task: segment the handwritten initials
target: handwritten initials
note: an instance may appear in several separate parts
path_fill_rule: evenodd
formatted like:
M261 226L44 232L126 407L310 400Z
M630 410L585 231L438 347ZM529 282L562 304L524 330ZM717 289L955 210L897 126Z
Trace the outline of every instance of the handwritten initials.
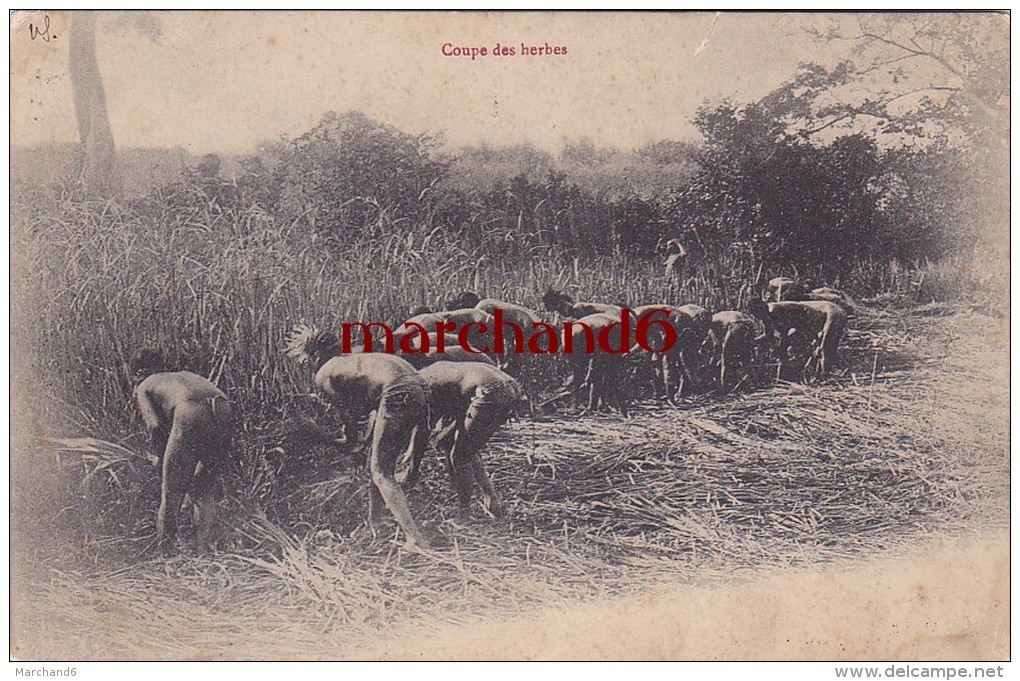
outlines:
M40 39L47 43L57 38L56 34L50 35L50 17L45 14L42 27L39 27L32 23L28 25L31 40Z

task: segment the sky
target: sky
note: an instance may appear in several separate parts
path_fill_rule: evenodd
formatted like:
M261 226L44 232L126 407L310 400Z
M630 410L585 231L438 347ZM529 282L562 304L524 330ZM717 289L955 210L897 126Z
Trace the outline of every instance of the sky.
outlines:
M697 135L689 120L704 101L754 101L792 76L799 62L833 63L850 49L846 43L817 44L803 30L849 19L825 14L670 13L501 13L462 12L236 13L168 12L128 15L114 12L101 15L97 32L97 56L106 89L112 129L119 147L182 147L193 153L248 153L262 142L301 135L330 111L360 110L372 118L411 133L442 132L451 146L485 143L495 146L525 143L556 152L565 140L586 139L625 150L663 139L689 139ZM68 13L21 12L11 22L11 143L28 146L77 141L67 63ZM443 55L443 46L486 48L491 54L474 58ZM567 48L564 55L521 55L521 44ZM48 15L50 42L31 36L29 25L44 26ZM515 56L492 56L495 44L514 46Z

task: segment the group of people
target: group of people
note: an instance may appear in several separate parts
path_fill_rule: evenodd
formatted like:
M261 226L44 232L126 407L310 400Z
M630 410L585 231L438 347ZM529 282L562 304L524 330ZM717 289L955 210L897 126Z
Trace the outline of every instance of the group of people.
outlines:
M285 339L286 355L313 368L316 392L342 416L345 436L334 441L367 447L366 465L370 475L369 524L388 508L405 534L409 546L428 548L435 544L411 514L403 487L417 479L422 459L431 445L444 457L461 514L469 513L476 484L485 510L498 519L506 512L480 455L488 439L511 417L537 407L517 379L528 370L527 357L510 350L494 356L468 349L451 337L444 352L364 352L358 346L345 353L337 334L300 323ZM542 408L573 395L594 410L605 404L626 412L628 379L647 371L659 395L673 401L689 386L703 385L709 368L718 371L718 388L726 391L753 374L760 348L771 345L782 362L798 356L795 348L807 349L806 361L814 360L820 374L832 371L852 303L842 292L827 288L810 289L795 280L779 277L770 282L773 300L754 299L745 309L710 313L699 305L647 305L625 310L622 305L575 301L568 294L550 289L542 298L543 308L561 318L563 334L622 332L621 318L636 322L655 311L667 318L675 341L666 352L610 353L596 347L564 355L568 377ZM165 550L173 550L183 497L191 495L197 541L206 543L215 511L213 496L230 443L232 412L227 396L207 379L187 371L167 372L158 351L146 348L133 355L130 367L135 383L133 399L148 429L162 475L156 539ZM522 326L538 322L539 314L523 306L463 292L438 311L417 309L410 319L423 327L436 321L485 321L498 308L502 317Z

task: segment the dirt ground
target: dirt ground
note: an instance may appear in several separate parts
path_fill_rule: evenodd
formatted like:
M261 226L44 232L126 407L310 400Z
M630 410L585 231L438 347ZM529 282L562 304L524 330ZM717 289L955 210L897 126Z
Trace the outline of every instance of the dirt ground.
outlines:
M657 588L639 595L584 604L540 609L535 614L508 619L494 618L443 628L423 640L420 631L400 634L385 645L363 646L351 652L351 659L702 660L1004 660L1010 657L1010 531L995 528L966 536L937 536L918 549L838 562L820 570L765 570L731 583ZM1008 323L974 314L919 321L918 325L947 335L947 353L939 357L942 379L932 405L934 423L976 444L995 447L994 425L1009 417L1009 382Z
M707 587L659 588L643 595L584 605L542 610L534 615L510 620L482 620L466 626L447 627L425 640L409 632L383 646L369 646L350 652L350 659L420 660L424 659L621 660L1003 660L1009 658L1009 536L1003 532L983 536L940 540L922 552L832 567L823 571L765 574L733 584Z

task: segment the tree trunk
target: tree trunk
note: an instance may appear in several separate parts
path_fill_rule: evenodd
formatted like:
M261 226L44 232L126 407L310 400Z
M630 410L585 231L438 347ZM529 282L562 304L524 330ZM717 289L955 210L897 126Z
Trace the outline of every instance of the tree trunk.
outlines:
M114 195L119 187L116 173L114 143L108 117L105 93L96 57L95 38L97 16L95 12L75 11L71 17L69 69L81 145L76 169L82 186L87 196L102 198Z

